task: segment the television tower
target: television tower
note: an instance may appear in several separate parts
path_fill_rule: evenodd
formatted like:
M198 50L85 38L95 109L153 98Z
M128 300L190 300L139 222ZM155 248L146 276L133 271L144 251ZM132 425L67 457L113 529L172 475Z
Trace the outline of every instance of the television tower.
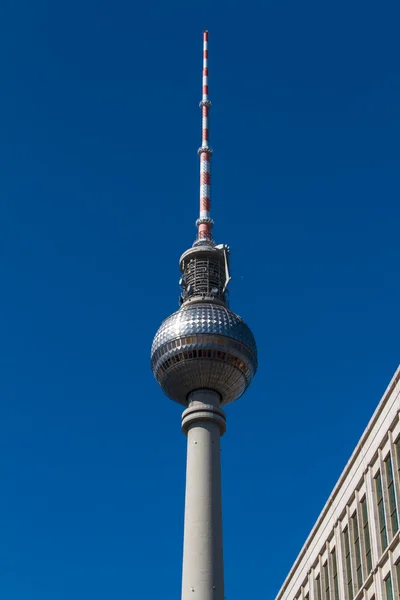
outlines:
M186 407L182 415L182 429L187 438L187 460L182 584L182 600L224 600L224 585L220 453L220 438L226 431L226 418L222 407L240 397L248 387L257 369L257 350L254 338L249 328L241 318L229 309L227 299L227 287L231 279L229 268L229 247L223 244L215 245L212 235L213 222L210 215L210 164L212 151L209 145L209 113L211 105L208 95L208 31L203 33L203 69L201 110L202 114L202 144L198 151L200 159L200 213L196 223L198 232L196 241L180 258L181 284L180 309L163 321L154 338L151 351L152 370L159 384L167 396Z

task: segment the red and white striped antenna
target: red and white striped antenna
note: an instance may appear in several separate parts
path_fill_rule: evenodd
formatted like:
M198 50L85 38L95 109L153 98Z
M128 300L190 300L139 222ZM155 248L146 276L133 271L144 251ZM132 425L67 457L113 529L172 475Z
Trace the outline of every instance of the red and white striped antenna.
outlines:
M202 85L202 99L200 103L200 107L202 112L202 144L198 151L200 159L200 213L196 223L198 230L198 236L195 245L212 243L212 237L211 233L213 222L210 216L210 200L211 178L211 163L210 163L212 151L209 145L209 114L211 103L208 97L208 31L204 31L203 36L203 62Z

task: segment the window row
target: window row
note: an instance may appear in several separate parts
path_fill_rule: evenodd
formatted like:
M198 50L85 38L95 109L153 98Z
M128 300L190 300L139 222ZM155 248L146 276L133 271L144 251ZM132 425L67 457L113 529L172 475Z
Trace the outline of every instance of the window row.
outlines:
M317 576L314 581L314 592L313 596L314 600L342 600L343 597L339 590L336 550L335 547L331 552L329 559L322 566L322 570ZM383 596L382 600L393 600L400 597L400 559L395 564L393 570L395 579L393 579L390 570L383 580ZM353 589L349 587L351 580L345 577L345 593L344 600L347 600L353 596ZM349 558L349 554L346 547L346 541L344 541L344 552L346 553L344 559L344 574L348 573ZM310 594L308 591L304 596L304 600L310 600ZM300 593L295 599L298 600L302 597Z
M189 345L199 345L203 344L215 347L216 346L229 345L230 348L233 348L240 352L247 352L248 350L239 342L231 338L210 334L206 335L202 334L187 336L173 340L164 344L157 349L153 356L153 363L157 362L167 351L183 348Z
M157 377L161 377L170 367L182 361L200 358L204 358L220 360L231 364L238 368L247 375L250 375L250 370L246 364L239 358L227 352L216 350L199 349L197 350L189 350L172 356L162 363L157 372Z

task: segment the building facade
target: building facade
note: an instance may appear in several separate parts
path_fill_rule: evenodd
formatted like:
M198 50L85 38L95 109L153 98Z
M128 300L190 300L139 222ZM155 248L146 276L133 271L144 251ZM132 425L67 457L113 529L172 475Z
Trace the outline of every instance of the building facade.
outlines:
M400 366L396 372L355 449L276 598L278 600L393 600L400 598Z

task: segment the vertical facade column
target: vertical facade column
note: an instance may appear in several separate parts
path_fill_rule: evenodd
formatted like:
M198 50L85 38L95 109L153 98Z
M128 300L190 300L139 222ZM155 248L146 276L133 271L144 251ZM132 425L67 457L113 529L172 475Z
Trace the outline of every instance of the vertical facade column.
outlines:
M219 407L220 399L218 394L210 390L197 390L189 395L189 406L182 414L182 430L187 436L187 462L185 508L183 565L182 582L182 600L224 600L224 579L222 525L222 506L220 452L220 438L226 430L225 414Z
M335 526L334 529L335 542L336 548L338 573L337 574L338 577L339 595L340 598L347 598L347 588L345 580L345 559L343 549L343 541L341 521L338 521Z
M375 500L374 479L371 465L369 466L365 475L366 493L366 498L369 517L372 555L373 564L377 564L380 557L380 540L378 544L379 533L377 509Z
M334 586L332 574L331 555L330 547L330 543L327 541L325 545L326 550L327 554L327 574L329 589L330 592L328 596L334 598ZM325 587L324 594L326 590L326 582L325 584ZM327 595L326 593L325 596Z

